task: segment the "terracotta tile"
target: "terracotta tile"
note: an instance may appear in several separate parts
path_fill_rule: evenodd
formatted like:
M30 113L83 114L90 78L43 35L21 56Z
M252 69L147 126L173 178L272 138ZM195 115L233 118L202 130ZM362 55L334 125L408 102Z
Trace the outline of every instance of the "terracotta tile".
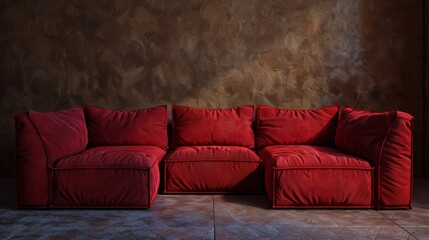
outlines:
M213 202L213 196L211 195L158 195L156 200L154 204L151 209L159 209L168 206L173 206L180 205L181 207L182 208L187 209L197 207L205 207L212 206Z
M344 239L408 239L413 237L410 234L400 227L398 226L388 227L375 226L371 227L344 227L336 229L333 229L333 231L336 231L337 235Z
M161 239L159 236L148 229L144 227L135 227L129 228L131 227L117 227L119 228L114 228L116 231L120 233L123 237L123 239Z
M319 210L271 209L269 203L264 195L159 195L151 209L107 210L76 209L70 210L18 210L6 205L11 204L15 194L14 187L6 187L1 183L0 202L0 239L20 239L47 238L76 239L84 238L125 239L174 239L178 238L195 239L229 239L327 239L428 239L429 225L429 199L427 188L429 184L427 179L416 179L412 210ZM8 185L14 185L13 181L9 181Z
M125 237L124 235L113 228L101 228L88 227L84 228L64 228L64 230L63 234L59 235L60 236L54 235L50 236L50 238L54 239L58 238L80 239L120 239L124 239Z
M216 235L216 239L270 239L280 232L276 228L272 227L271 231L265 231L268 229L264 229L261 231L262 226L257 226L242 224L230 224L226 225L216 225L215 233Z
M64 237L64 239L72 239L69 237L65 237L65 229L61 227L55 226L45 225L41 225L43 226L38 226L28 227L14 235L13 234L13 239L39 239L43 238L47 239L51 238L53 239L57 238Z
M429 213L428 209L415 208L411 210L385 210L379 211L385 216L390 219L397 224L401 226L408 227L417 227L428 226L429 228Z
M381 231L382 227L341 227L337 228L331 228L331 230L335 232L337 235L343 239L375 239L379 233Z
M418 239L424 239L429 240L429 227L405 227L403 228L411 234Z
M415 238L411 235L406 231L400 227L383 227L376 237L377 240L380 239L406 239Z
M163 239L186 239L190 240L195 239L195 240L206 239L214 239L214 231L213 226L199 227L189 226L187 227L182 227L168 228L167 232L161 235L162 240Z
M350 227L362 227L383 226L397 226L394 222L387 218L381 213L375 210L327 210L326 214L330 216L339 226Z
M268 224L276 226L280 226L285 227L283 226L292 227L294 226L299 227L336 227L340 226L327 214L330 210L286 210L275 215L269 218L264 224Z
M215 206L215 215L216 221L220 224L225 224L223 225L234 223L244 223L261 224L269 220L270 219L270 214L267 214L266 211L263 211L259 209L245 209L247 208L239 209L231 209L217 210L220 208L217 206Z
M342 239L341 237L337 235L335 231L332 230L332 228L326 227L290 227L286 228L277 228L280 232L272 239L334 239L332 240L338 239Z
M0 225L0 239L8 239L17 234L23 231L27 228L27 226L22 224L15 224L13 225Z

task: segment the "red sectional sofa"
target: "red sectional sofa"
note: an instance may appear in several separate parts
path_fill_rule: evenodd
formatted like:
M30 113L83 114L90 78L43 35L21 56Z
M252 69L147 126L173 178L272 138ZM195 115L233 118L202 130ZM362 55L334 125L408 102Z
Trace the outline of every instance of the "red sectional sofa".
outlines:
M412 139L413 117L403 112L396 111L377 113L356 110L346 107L340 112L338 105L310 110L290 110L267 106L258 106L255 113L255 107L248 106L226 109L198 109L182 106L173 106L172 129L169 139L167 132L168 119L166 106L135 110L112 110L86 105L81 109L73 109L49 113L30 111L15 116L17 180L17 207L23 208L148 208L153 204L163 175L163 189L165 193L212 193L262 193L264 188L273 208L411 208L412 178Z

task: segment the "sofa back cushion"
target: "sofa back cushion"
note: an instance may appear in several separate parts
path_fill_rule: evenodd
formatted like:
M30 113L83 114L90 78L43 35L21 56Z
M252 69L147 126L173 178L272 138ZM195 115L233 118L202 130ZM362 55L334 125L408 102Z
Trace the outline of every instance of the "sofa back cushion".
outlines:
M244 106L227 109L199 109L182 106L173 106L173 122L172 147L186 146L211 145L220 145L241 146L250 148L254 147L254 134L252 128L252 124L254 113L254 106Z
M257 107L256 122L256 147L261 148L272 145L319 145L330 146L334 145L336 127L338 119L339 109L339 105L325 107L311 110L290 110L269 106L262 105Z
M30 119L36 128L44 146L48 160L48 164L51 165L56 160L82 152L87 147L88 141L88 135L83 112L81 108L72 108L74 109L44 113L30 110L28 114Z
M390 127L395 120L397 115L396 111L374 113L366 111L355 110L349 107L345 107L341 113L341 115L336 132L336 147L341 150L369 160L373 163L379 161L381 151Z
M98 146L127 145L147 145L156 146L166 150L168 145L167 132L167 124L168 122L167 109L166 105L136 110L109 110L93 106L85 105L84 110L87 124L89 139L89 143L91 147Z

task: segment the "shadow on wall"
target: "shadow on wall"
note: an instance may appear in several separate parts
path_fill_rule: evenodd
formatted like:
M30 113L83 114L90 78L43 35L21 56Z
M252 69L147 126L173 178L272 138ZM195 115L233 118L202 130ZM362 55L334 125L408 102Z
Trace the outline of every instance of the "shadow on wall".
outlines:
M49 111L80 106L84 102L108 108L139 108L162 104L178 104L196 107L227 107L251 104L265 104L297 109L311 108L338 103L378 111L397 108L412 113L421 122L421 95L415 91L421 86L421 28L420 16L422 3L418 1L394 0L386 2L366 0L312 0L290 1L277 0L171 1L97 1L15 1L7 0L0 3L0 46L1 58L0 93L1 103L0 128L2 133L0 153L3 157L0 163L0 173L13 174L13 115L31 108L42 111ZM416 136L416 152L422 149L421 136ZM423 132L419 121L415 132Z
M423 63L423 26L422 1L411 2L398 0L386 2L380 1L364 0L360 4L361 25L360 29L361 41L361 63L365 74L361 80L361 92L364 99L359 107L376 111L402 110L415 116L414 131L414 175L419 176L424 175L423 132Z

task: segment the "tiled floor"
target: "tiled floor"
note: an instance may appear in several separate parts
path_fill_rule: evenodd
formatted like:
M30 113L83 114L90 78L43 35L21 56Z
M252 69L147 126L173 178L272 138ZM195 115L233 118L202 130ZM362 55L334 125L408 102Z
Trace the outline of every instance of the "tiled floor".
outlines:
M229 195L159 195L153 207L148 210L14 210L14 187L13 180L9 178L0 178L0 239L157 239L315 239L429 239L429 178L415 178L413 210L386 210L382 211L370 210L277 210L269 209L269 204L263 195L244 195L239 196Z

